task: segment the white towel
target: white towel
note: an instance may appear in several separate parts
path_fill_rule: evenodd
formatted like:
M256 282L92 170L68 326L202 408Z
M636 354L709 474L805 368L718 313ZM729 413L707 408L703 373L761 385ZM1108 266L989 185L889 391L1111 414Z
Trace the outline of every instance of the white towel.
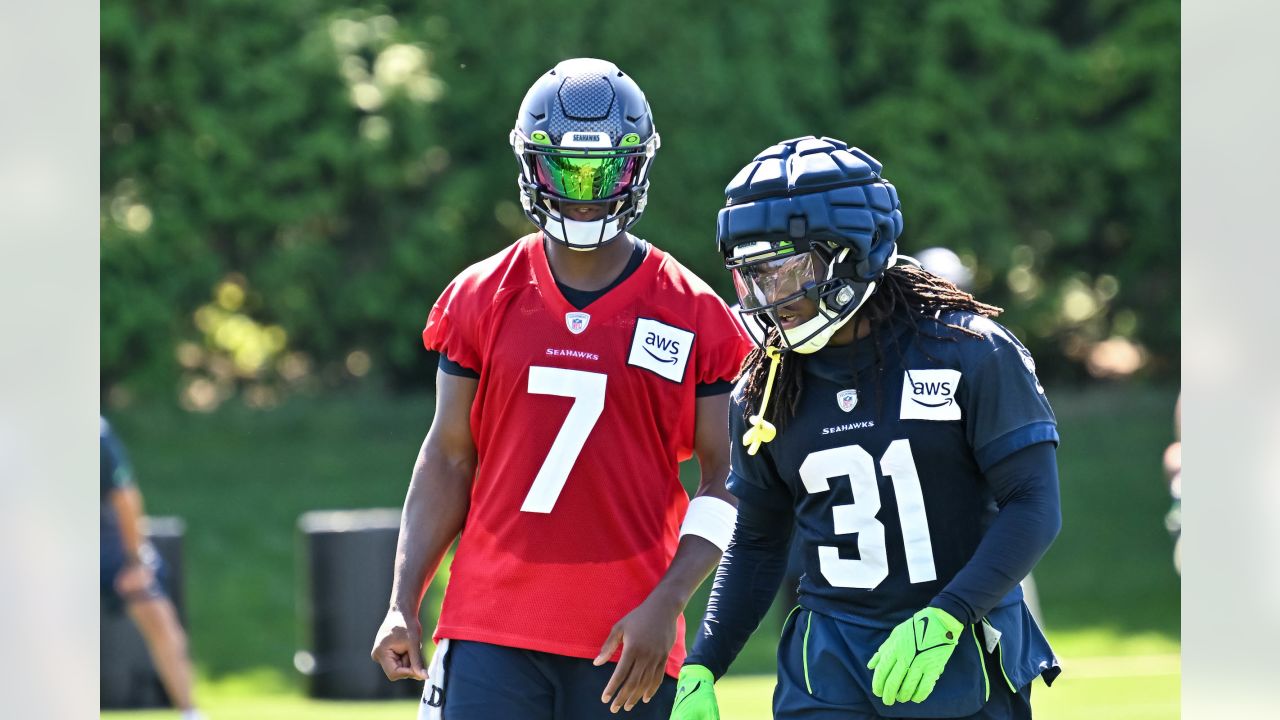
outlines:
M443 715L445 696L445 658L447 654L449 645L449 639L441 639L435 650L427 671L428 678L424 684L423 696L419 706L418 720L443 720Z

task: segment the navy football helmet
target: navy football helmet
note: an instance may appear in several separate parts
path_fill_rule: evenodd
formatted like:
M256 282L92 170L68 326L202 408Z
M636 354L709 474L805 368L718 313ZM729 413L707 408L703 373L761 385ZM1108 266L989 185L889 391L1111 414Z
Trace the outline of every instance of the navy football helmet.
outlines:
M718 214L717 243L727 268L732 272L744 322L758 324L763 339L771 328L778 328L782 349L803 353L816 352L854 316L875 290L885 270L897 262L897 241L904 225L896 188L881 177L882 165L870 155L839 140L808 136L782 142L759 153L726 187L726 206ZM787 328L780 315L803 297L817 303L817 316Z
M590 58L564 60L533 84L522 103L509 141L520 164L519 183L523 212L548 238L575 249L590 250L614 240L640 219L647 201L648 172L659 143L648 102L638 85L611 62ZM571 219L562 210L562 205L587 205L601 207L604 216L590 222Z

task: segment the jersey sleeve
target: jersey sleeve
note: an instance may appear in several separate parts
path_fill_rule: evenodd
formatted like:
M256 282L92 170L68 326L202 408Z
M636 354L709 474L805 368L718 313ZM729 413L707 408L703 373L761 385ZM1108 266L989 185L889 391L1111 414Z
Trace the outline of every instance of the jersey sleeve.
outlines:
M445 354L441 354L438 363L438 369L446 374L473 379L479 379L479 373L463 366L449 359Z
M750 455L742 440L749 426L745 416L745 403L741 400L740 387L735 393L730 406L729 419L730 453L730 473L726 483L727 488L734 496L745 501L791 508L793 502L792 493L779 474L768 451L768 445L763 445L755 455Z
M739 323L725 304L716 296L710 294L700 299L697 334L699 339L695 344L693 379L700 387L717 387L726 392L733 387L722 383L732 383L736 378L743 360L752 348L752 343Z
M983 473L1000 509L972 556L929 605L944 609L962 622L975 623L989 614L1033 568L1047 550L1059 532L1062 524L1055 451L1049 443L1037 443L1012 453Z
M1035 372L1035 364L1029 351L1007 330L992 322L987 351L974 358L974 369L966 371L965 389L960 398L966 416L969 420L967 427L968 438L979 466L984 472L1000 461L1021 449L1040 442L1059 442L1055 417Z
M468 301L466 290L459 279L455 279L443 292L432 308L422 335L424 346L429 350L438 352L454 364L478 374L483 370L482 355L478 335L479 319Z

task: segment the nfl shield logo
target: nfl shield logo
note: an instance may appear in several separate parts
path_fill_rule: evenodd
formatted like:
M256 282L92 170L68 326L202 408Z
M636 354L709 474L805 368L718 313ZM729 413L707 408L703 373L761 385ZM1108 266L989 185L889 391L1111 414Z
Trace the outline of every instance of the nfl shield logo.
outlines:
M581 333L587 328L590 318L589 314L581 312L572 312L566 314L565 318L567 327L571 333L576 335Z
M837 402L842 411L849 412L857 406L857 390L850 390L844 390L837 393Z

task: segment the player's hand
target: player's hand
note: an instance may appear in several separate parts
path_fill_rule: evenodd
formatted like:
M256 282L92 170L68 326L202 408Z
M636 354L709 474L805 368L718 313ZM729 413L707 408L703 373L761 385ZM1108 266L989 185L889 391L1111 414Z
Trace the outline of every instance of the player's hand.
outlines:
M682 667L678 679L678 685L670 720L719 720L718 706L714 691L714 677L711 671L704 666L695 664Z
M622 709L629 711L639 702L649 702L661 686L669 653L675 641L677 608L672 608L669 604L652 596L615 624L593 663L598 667L607 662L621 644L622 652L614 672L605 688L601 699L603 703L611 704L610 710L615 713Z
M406 679L426 680L427 675L423 667L422 654L421 627L417 617L408 617L396 610L389 610L377 633L371 653L372 660L380 665L388 679L392 681Z
M958 642L964 625L944 611L933 607L927 607L896 627L871 659L867 667L873 670L872 691L887 706L896 702L921 702L929 696L942 673Z
M116 592L126 597L145 592L154 582L154 570L144 563L134 562L123 567L116 575L113 581Z

